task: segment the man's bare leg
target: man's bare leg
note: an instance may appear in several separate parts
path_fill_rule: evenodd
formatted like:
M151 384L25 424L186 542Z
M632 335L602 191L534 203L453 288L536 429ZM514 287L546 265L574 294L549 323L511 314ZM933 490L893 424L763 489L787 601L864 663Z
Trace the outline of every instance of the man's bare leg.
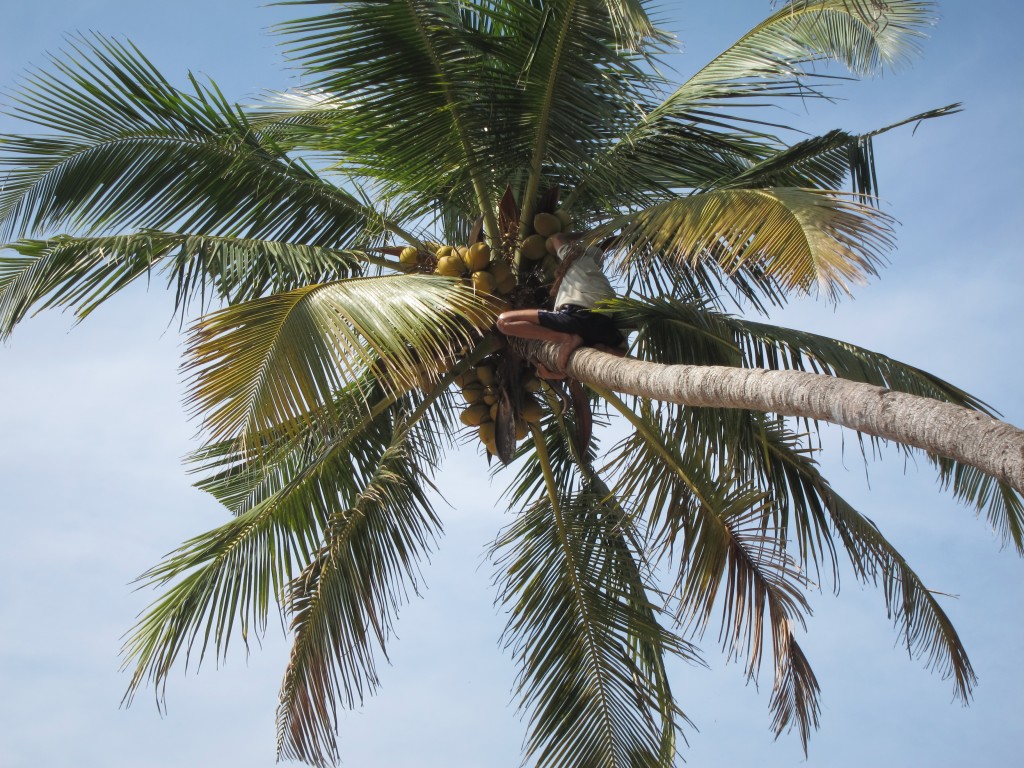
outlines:
M552 342L559 345L558 367L564 369L572 352L584 343L579 335L563 333L540 325L538 310L514 310L500 314L497 320L497 329L507 336ZM565 374L558 371L553 371L541 365L536 365L539 378L560 379L566 378Z

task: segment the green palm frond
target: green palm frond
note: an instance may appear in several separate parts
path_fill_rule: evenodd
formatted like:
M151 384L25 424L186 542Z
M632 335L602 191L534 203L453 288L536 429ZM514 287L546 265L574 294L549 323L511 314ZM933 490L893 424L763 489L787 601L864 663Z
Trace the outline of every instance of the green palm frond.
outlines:
M545 5L532 46L521 65L522 96L521 107L529 127L523 138L529 153L528 178L520 198L522 206L520 237L530 232L538 193L546 168L555 167L569 173L586 165L591 155L606 142L622 116L618 105L638 101L649 79L618 43L608 16L615 13L614 4L600 0L566 0ZM657 33L649 24L643 34L653 36Z
M641 328L636 347L639 357L666 364L724 365L781 370L803 370L867 383L893 390L949 402L990 415L995 413L981 400L937 376L861 346L815 334L759 322L743 320L711 310L700 304L664 298L653 300L617 300L608 304L626 326ZM1015 490L964 464L931 458L940 470L940 484L951 489L958 499L984 513L1001 541L1024 553L1024 504ZM742 446L744 441L735 442L749 425L759 423L755 434L746 438L749 456L759 467L763 441L778 430L761 416L743 412L684 408L679 412L715 446L720 460L737 469L748 465L739 457L730 453L729 446ZM777 494L793 484L776 475L770 486ZM763 467L748 478L767 471L763 478L777 474ZM790 498L799 500L802 494L796 493Z
M853 191L861 202L875 205L878 188L874 159L873 138L899 127L960 112L959 103L919 114L863 134L852 134L839 130L803 140L783 149L772 152L733 178L721 182L720 187L810 187L820 189L840 189L848 176L851 180Z
M324 545L288 588L288 610L294 617L291 625L295 638L282 687L278 716L278 759L295 759L315 765L335 764L338 758L335 733L337 704L352 708L375 690L379 682L376 674L375 647L384 655L397 610L418 587L418 562L427 554L442 528L423 490L429 483L418 467L432 465L430 447L401 425L372 476L351 507L337 509L327 520Z
M954 694L965 703L969 700L976 678L962 643L950 620L938 603L935 597L905 560L873 523L858 512L835 491L807 456L787 450L785 446L776 442L768 445L774 460L787 463L794 478L808 495L817 497L829 515L836 536L842 544L857 577L866 582L880 583L888 612L893 619L909 652L916 657L925 658L929 668L954 681Z
M343 248L360 243L387 226L357 198L323 181L302 162L288 157L270 138L251 127L242 112L228 103L214 85L204 86L191 77L192 94L173 87L136 48L100 37L76 40L63 58L53 58L50 71L33 72L14 94L13 114L52 133L0 137L5 184L0 194L0 236L3 240L55 229L92 234L128 227L271 239Z
M466 25L471 17L485 28L501 9L491 4L474 4L475 15L460 14L457 4L407 0L403 2L367 0L331 5L324 13L280 25L293 59L312 79L310 86L335 94L346 103L333 124L330 140L319 145L324 148L341 147L363 173L413 189L447 188L463 204L469 202L493 221L492 199L494 190L489 187L486 173L491 157L485 111L475 107L481 76L486 80L489 68L481 66L491 41ZM500 88L503 84L494 80L490 87ZM316 2L301 5L328 5Z
M695 74L674 93L661 109L675 112L697 105L706 108L721 100L763 95L804 97L815 95L807 81L826 79L827 75L817 75L805 65L809 62L832 60L840 62L856 76L868 76L880 73L883 68L903 65L918 53L918 41L924 37L924 30L934 22L934 3L915 0L887 0L883 3L842 0L791 0Z
M570 476L554 476L546 454L544 437L535 429L535 447L547 479L545 491L499 539L494 548L503 572L500 600L513 608L505 636L522 665L519 686L523 707L531 711L527 755L536 755L538 766L658 766L670 763L679 713L671 699L660 658L667 651L693 659L691 648L658 626L657 611L647 598L635 557L621 528L629 520L608 507L595 487L582 485Z
M1024 504L1019 493L1009 485L999 482L972 466L949 460L930 456L931 461L939 468L941 488L951 490L955 497L965 504L975 507L978 513L985 513L988 522L1004 546L1013 546L1019 555L1024 555Z
M287 429L263 433L248 444L229 439L212 443L190 454L186 459L192 474L203 476L196 484L197 488L210 494L235 515L242 514L282 491L297 477L339 456L350 462L357 461L361 466L372 465L380 453L373 426L384 412L394 408L399 398L385 395L378 383L369 378L349 384L337 394L330 407L306 415L307 422L303 430ZM407 410L416 404L410 393L401 399L402 407ZM367 401L374 404L367 409Z
M390 391L402 391L425 381L439 381L441 371L452 365L457 354L473 346L476 327L482 330L493 324L494 304L457 280L423 275L354 279L305 288L229 307L207 316L193 330L186 369L192 375L188 399L214 440L256 435L271 429L301 428L307 413L330 405L336 392L382 362L388 374L384 383Z
M727 278L768 276L784 293L817 291L834 300L874 274L891 245L891 218L874 208L845 198L839 193L796 188L724 189L667 201L638 212L610 220L597 233L621 231L618 247L625 251L623 270L646 271L663 261L692 269L703 261L717 266Z
M55 307L69 307L79 320L141 276L149 279L154 272L162 272L175 298L175 310L183 314L196 299L202 308L215 300L232 304L313 284L356 276L363 271L362 253L265 240L180 234L172 232L144 231L133 234L98 237L61 236L45 240L22 240L8 246L14 255L0 255L0 338L6 337L34 307L36 312Z
M870 145L865 141L841 140L838 134L803 143L799 150L785 151L769 131L788 127L764 122L763 116L745 116L735 110L746 105L760 107L779 99L821 96L815 85L831 81L831 77L808 67L808 62L837 59L858 75L876 74L884 66L895 66L916 53L915 42L930 23L932 4L905 0L882 3L864 3L841 0L794 0L764 21L666 97L649 94L650 104L635 112L614 139L602 146L566 202L569 207L580 201L587 205L646 207L678 190L716 188L731 179L750 179L743 186L787 186L837 189L848 171L855 175L855 190L864 195L874 194ZM831 156L809 164L810 150L821 151L824 143L830 155L847 152L850 159L838 174ZM780 166L802 155L803 173L780 174ZM767 181L766 169L773 168L776 175Z
M187 660L194 652L201 661L211 643L218 656L226 655L233 630L239 626L246 643L250 632L264 633L271 602L283 600L288 585L314 559L333 514L355 506L379 469L381 460L395 439L395 423L406 415L408 405L382 408L366 419L350 413L350 424L303 451L287 454L285 462L269 454L267 469L246 495L237 494L236 517L218 528L187 541L166 560L139 578L146 585L170 588L150 606L129 635L122 652L133 672L126 699L130 701L142 683L151 682L161 694L171 667L184 649ZM420 466L433 466L437 459L425 442ZM224 478L220 478L219 490L226 487ZM410 418L407 423L412 426L419 418Z
M620 480L612 487L624 497L632 499L650 515L654 536L652 545L664 560L676 559L676 581L671 593L677 602L677 621L702 635L718 605L721 610L720 638L729 659L742 659L747 676L756 678L762 661L766 615L771 636L775 666L775 693L771 701L774 727L780 731L797 724L806 750L806 737L819 721L818 685L791 635L794 623L803 626L809 607L803 593L808 577L786 550L787 542L766 512L764 494L732 477L713 473L708 457L701 457L697 446L689 445L683 454L674 435L668 434L648 408L642 406L638 414L611 393L601 393L632 425L635 433L621 442L609 464Z

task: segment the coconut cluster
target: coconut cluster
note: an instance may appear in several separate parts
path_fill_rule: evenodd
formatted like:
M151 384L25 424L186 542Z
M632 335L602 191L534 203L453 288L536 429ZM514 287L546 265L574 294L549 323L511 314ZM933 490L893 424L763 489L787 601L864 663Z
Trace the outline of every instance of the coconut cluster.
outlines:
M496 421L501 393L498 385L495 360L485 360L456 378L456 384L461 387L467 406L459 416L464 425L477 428L479 439L491 455L497 455L496 438ZM517 398L510 398L514 408L514 433L517 441L526 437L529 432L529 424L540 422L543 413L541 405L535 396L542 389L542 382L535 376L529 376L522 380L522 391Z
M486 242L478 242L468 246L455 246L445 245L437 247L435 253L425 253L412 246L404 248L399 255L400 262L408 267L422 269L443 276L464 278L471 282L474 289L479 293L501 298L508 297L514 290L517 284L516 277L507 261L499 258L492 259L492 250Z
M424 250L406 246L399 254L400 261L407 269L464 279L479 293L491 298L497 312L511 309L513 300L516 306L538 306L559 265L554 236L570 229L570 219L566 211L539 212L533 217L530 230L520 242L502 242L494 252L486 241L466 246L428 244ZM544 386L530 368L523 368L508 380L498 381L498 369L504 353L500 352L454 378L467 404L459 417L467 427L476 428L479 439L491 455L498 455L496 436L499 403L504 391L513 410L515 440L522 440L529 432L529 424L540 422L543 410L537 396ZM516 249L519 255L514 267L507 259Z
M525 237L520 246L520 254L524 264L531 264L540 269L546 282L552 280L559 263L556 253L557 249L554 235L570 229L570 216L560 208L553 213L542 212L535 215L532 222L532 232Z

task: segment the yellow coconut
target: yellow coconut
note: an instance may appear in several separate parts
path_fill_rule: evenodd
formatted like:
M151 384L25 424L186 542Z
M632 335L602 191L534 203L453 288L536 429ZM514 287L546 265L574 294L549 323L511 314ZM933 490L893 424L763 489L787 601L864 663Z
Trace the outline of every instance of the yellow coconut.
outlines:
M465 265L461 259L457 255L453 254L439 259L435 270L437 274L445 276L458 277L465 273Z
M491 421L497 421L497 412L500 404L496 402L490 406L489 414Z
M516 440L520 440L526 437L529 432L529 428L527 423L521 419L516 419L514 427Z
M455 251L454 247L447 245L445 245L438 248L436 252L437 259L440 259L452 255Z
M483 390L483 402L489 405L492 405L498 402L498 390L494 387L485 387Z
M496 292L500 294L510 294L515 290L517 283L515 277L510 275L496 283ZM506 311L505 309L500 311Z
M531 235L523 241L521 248L522 258L532 261L536 261L542 259L546 253L546 239L540 235Z
M462 389L462 393L467 403L474 404L482 401L484 394L484 387L478 383L468 385Z
M497 285L493 275L486 270L477 271L472 274L472 280L474 288L478 293L492 294L496 291Z
M478 403L470 406L461 412L460 419L465 426L477 426L484 422L488 416L488 407L482 403Z
M402 249L399 258L401 263L411 266L417 264L419 256L419 252L416 247L409 246Z
M533 223L534 229L537 234L547 238L554 234L562 231L562 225L560 220L556 215L548 213L539 213L534 216Z
M495 378L495 370L493 366L484 364L482 365L478 365L475 369L477 379L483 386L490 386L494 384Z
M488 270L494 277L495 281L500 284L504 280L510 277L514 278L511 268L507 262L503 261L497 261L490 264Z
M539 403L533 397L528 397L523 400L522 410L520 414L525 421L529 423L538 423L541 419L543 412Z
M468 368L468 369L459 374L454 377L454 383L461 388L477 381L477 377L475 368Z
M486 444L495 442L495 432L496 426L493 420L479 424L478 431L479 439Z
M466 254L463 258L471 271L476 271L486 269L490 261L491 255L491 250L489 245L484 242L478 242L469 247Z

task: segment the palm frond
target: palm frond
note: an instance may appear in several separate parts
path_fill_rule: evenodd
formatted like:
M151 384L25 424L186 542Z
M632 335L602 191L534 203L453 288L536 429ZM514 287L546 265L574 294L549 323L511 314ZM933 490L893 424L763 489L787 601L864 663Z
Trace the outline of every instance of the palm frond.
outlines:
M665 560L676 560L676 580L672 593L677 602L677 621L702 635L718 605L721 611L720 640L729 659L742 659L747 677L756 678L762 661L766 614L771 633L775 670L775 694L771 702L774 723L780 730L795 721L803 738L818 723L818 685L801 654L793 652L791 625L802 624L810 610L803 593L808 578L787 553L786 541L765 511L764 494L726 474L715 475L697 446L689 445L685 453L645 406L637 413L611 393L601 393L634 426L634 434L621 442L609 464L619 479L612 488L648 512L654 532L653 545Z
M536 755L538 766L659 766L671 761L678 713L667 687L660 658L667 650L691 659L690 647L659 627L655 608L647 598L632 551L620 527L629 521L604 504L600 496L570 477L555 477L547 460L543 437L535 430L535 447L548 479L544 493L502 535L494 547L503 572L500 600L513 608L505 636L522 665L519 687L523 707L530 710L531 733L526 744L527 755Z
M771 153L720 186L725 187L810 187L827 190L841 188L849 175L853 190L862 203L875 204L878 188L874 159L873 138L907 124L949 115L961 111L958 103L937 109L930 110L863 134L852 134L839 130L833 130L823 135L803 140L789 147Z
M692 268L704 261L717 266L730 279L737 275L749 279L766 275L786 294L816 290L833 300L850 292L852 283L864 283L884 260L884 252L892 246L890 217L871 207L846 198L840 193L791 188L717 190L668 201L629 215L616 218L599 228L598 234L622 231L616 247L625 251L622 268L628 271L648 270L661 261Z
M311 77L311 86L337 95L346 105L332 125L332 139L319 147L342 146L363 173L411 189L448 189L492 219L493 191L487 182L493 126L486 125L486 111L476 107L480 94L475 90L491 69L480 65L494 41L467 25L471 20L487 28L502 8L488 3L465 4L474 13L465 15L456 4L406 0L366 0L338 5L334 3L323 13L283 24L277 29L286 36L291 57ZM504 83L494 79L489 86L499 90ZM301 5L327 5L316 2Z
M603 0L569 0L544 5L532 46L521 64L522 97L521 108L531 129L523 136L529 151L528 178L520 199L522 213L519 235L524 237L531 229L542 177L550 166L571 171L583 167L591 154L607 139L608 131L617 128L617 110L611 105L636 101L649 78L621 46L614 31L622 6L635 6L635 16L644 20L645 28L638 30L654 44L656 31L649 23L639 3L620 3Z
M902 636L908 651L913 656L926 659L927 667L947 678L953 678L955 696L965 703L969 700L976 678L965 649L955 629L933 594L900 554L871 521L862 515L832 489L829 483L805 457L789 454L781 458L794 466L808 490L821 499L830 516L837 536L841 541L857 576L865 582L881 583L887 609Z
M951 490L954 496L963 503L974 506L978 513L984 513L993 530L1004 546L1013 546L1019 555L1024 555L1024 504L1019 493L1013 487L998 481L974 467L947 459L930 456L931 461L939 468L941 488Z
M256 435L271 428L300 427L307 413L331 404L336 392L384 361L387 389L399 392L426 381L437 381L458 353L472 346L475 328L482 330L493 324L494 304L457 280L425 275L404 275L392 277L364 278L309 287L226 308L204 318L193 330L186 369L192 375L188 399L196 412L203 415L212 440Z
M742 99L767 95L804 97L816 95L809 82L827 79L827 75L817 74L806 66L808 62L831 60L840 62L856 76L869 76L905 64L918 52L917 42L924 37L924 30L934 22L934 3L915 0L886 0L882 2L865 2L845 0L791 0L705 66L678 89L661 109L674 112L697 105L705 109L723 100Z
M340 457L363 466L372 466L380 454L378 430L374 427L384 412L398 406L407 411L416 404L409 393L400 399L384 393L377 381L367 378L349 384L336 395L330 407L305 415L306 423L302 430L284 429L262 433L257 440L244 443L229 439L208 444L186 457L191 473L203 476L195 485L199 490L209 493L235 515L242 514L284 490L295 480ZM368 400L374 404L367 409Z
M362 253L274 241L184 234L156 231L144 231L132 234L101 237L61 236L44 240L20 240L7 247L17 255L0 256L0 338L6 337L34 307L36 312L56 307L69 307L79 320L140 277L150 278L155 271L163 273L175 299L175 310L183 314L194 300L203 308L215 300L232 304L313 284L357 276L362 272Z
M335 765L338 758L335 733L337 703L352 709L378 686L374 647L384 656L397 610L419 586L418 563L428 552L442 528L423 490L429 483L418 467L431 466L429 446L414 438L415 432L400 426L372 476L351 507L335 510L327 521L324 546L289 586L287 610L293 615L292 627L295 637L281 692L278 714L278 757L320 765Z
M96 36L76 39L62 58L51 59L51 70L31 73L14 96L13 115L52 132L39 135L15 135L0 137L0 169L6 180L0 195L0 240L55 229L95 235L123 227L273 239L343 248L364 242L387 226L358 199L321 179L301 161L293 159L246 121L245 114L227 102L214 85L203 85L191 77L192 94L172 86L135 47Z
M372 483L390 447L420 421L421 409L409 416L409 403L386 404L367 419L351 413L351 423L322 438L319 443L284 455L287 461L268 453L264 473L235 507L236 515L230 522L188 541L157 566L140 576L142 584L161 588L173 583L147 610L126 638L122 653L133 672L126 698L130 703L140 685L151 681L162 700L168 672L184 650L186 662L195 654L201 662L211 644L218 658L226 655L233 632L239 628L246 643L251 632L263 634L272 601L283 602L289 585L316 557L333 516L355 507ZM419 452L406 472L422 475L421 467L436 466L439 460L434 443L425 439L434 433L419 432Z

